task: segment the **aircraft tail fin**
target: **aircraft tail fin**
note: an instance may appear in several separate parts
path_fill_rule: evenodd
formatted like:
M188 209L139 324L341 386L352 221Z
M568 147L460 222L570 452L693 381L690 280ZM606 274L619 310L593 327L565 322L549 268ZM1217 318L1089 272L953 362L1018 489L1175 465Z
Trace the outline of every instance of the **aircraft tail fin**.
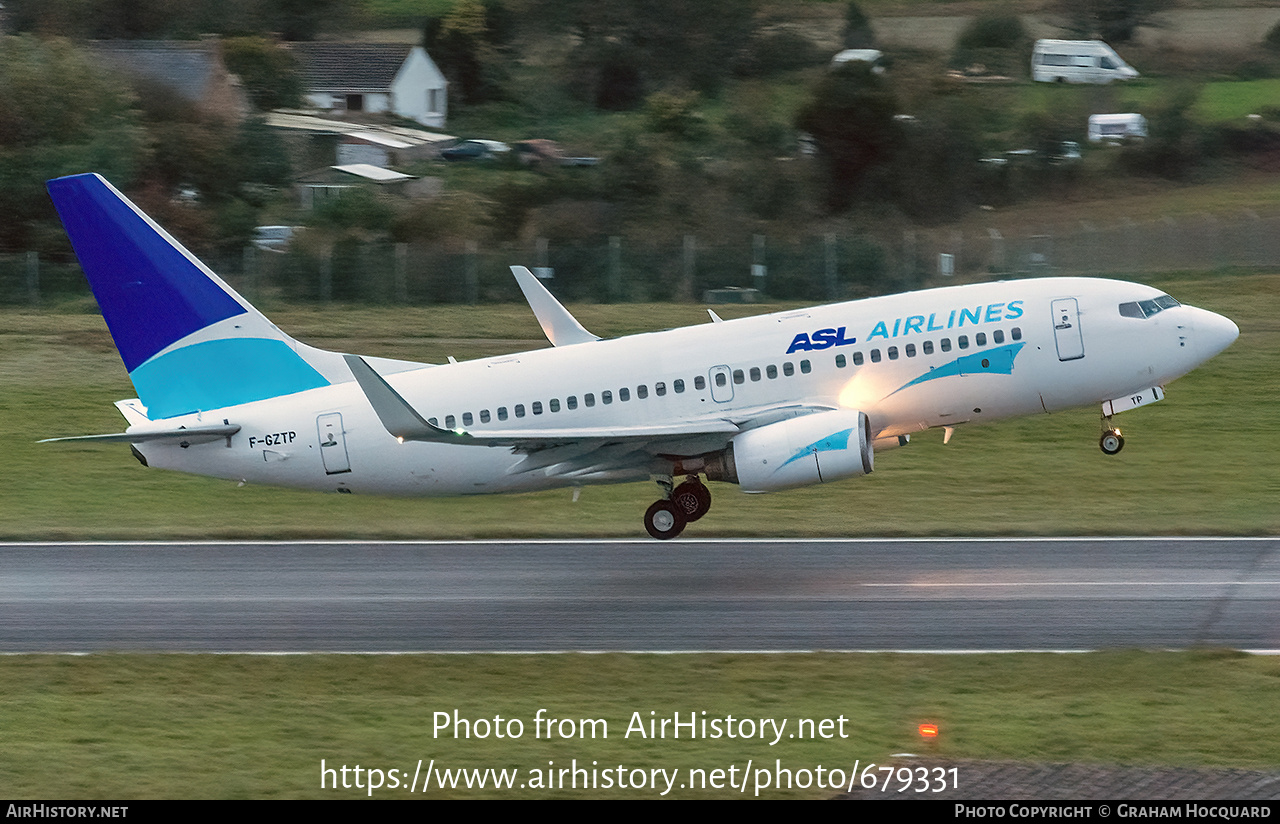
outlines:
M308 347L285 334L102 177L93 173L49 180L47 187L149 419L156 420L298 392L352 379L339 355Z

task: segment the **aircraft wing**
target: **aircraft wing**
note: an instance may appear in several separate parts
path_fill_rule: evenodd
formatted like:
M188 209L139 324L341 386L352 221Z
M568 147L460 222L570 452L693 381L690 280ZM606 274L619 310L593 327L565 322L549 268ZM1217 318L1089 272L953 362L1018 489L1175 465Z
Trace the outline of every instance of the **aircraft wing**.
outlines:
M529 451L577 443L658 442L677 440L693 436L718 435L726 440L741 431L742 426L723 418L712 418L692 421L624 427L576 427L503 430L486 429L476 432L441 428L424 419L408 402L359 356L344 355L353 374L387 431L402 441L418 441L508 447Z

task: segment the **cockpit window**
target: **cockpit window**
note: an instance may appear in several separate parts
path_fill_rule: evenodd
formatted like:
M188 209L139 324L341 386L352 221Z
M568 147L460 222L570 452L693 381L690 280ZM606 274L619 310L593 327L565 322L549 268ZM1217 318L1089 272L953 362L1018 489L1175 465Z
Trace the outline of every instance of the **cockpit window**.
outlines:
M1166 309L1181 306L1177 300L1168 295L1161 295L1156 298L1142 301L1123 303L1119 305L1119 312L1121 316L1141 319L1150 317Z

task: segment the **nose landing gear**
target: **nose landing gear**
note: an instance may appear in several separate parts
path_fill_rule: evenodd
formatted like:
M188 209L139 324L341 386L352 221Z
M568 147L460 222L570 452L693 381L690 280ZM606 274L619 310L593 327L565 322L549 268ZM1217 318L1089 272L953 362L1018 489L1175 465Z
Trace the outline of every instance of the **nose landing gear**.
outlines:
M1125 441L1119 429L1114 427L1109 416L1104 415L1102 419L1102 433L1099 442L1100 449L1104 454L1115 455L1123 449Z
M711 493L696 475L689 475L684 482L673 488L673 479L668 476L656 480L665 496L651 505L645 513L644 520L646 530L654 539L665 540L677 537L688 523L698 520L710 510Z

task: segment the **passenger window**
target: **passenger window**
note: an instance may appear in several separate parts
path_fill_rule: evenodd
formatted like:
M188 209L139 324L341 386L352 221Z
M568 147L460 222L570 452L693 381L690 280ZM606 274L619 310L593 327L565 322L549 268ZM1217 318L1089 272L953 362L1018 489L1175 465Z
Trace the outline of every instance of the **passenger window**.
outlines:
M852 359L855 366L859 366L863 365L864 361L864 357L862 352L858 351L853 353Z
M726 386L728 381L726 375L722 372L717 372L714 378L717 386L722 387Z
M790 362L785 362L783 365L783 374L788 377L793 376L795 372L794 365Z
M933 354L934 350L934 345L932 341L925 341L922 345L922 350L925 355L929 355Z
M768 365L766 368L766 376L770 379L776 379L778 375L778 370L776 365Z
M975 341L976 345L980 347L986 345L986 333L977 333L975 336Z
M1003 343L1004 339L1004 334L1003 330L995 330L992 334L992 339L994 344L999 344Z
M489 423L491 419L490 413L487 409L481 411L479 416L481 423Z
M447 415L445 418L445 428L452 430L456 428L456 419L454 415Z
M737 369L733 371L733 380L736 385L742 385L745 381L745 375L742 369Z
M800 368L802 373L807 374L811 372L811 365L810 361L806 359L800 362Z
M870 359L872 363L877 363L881 362L882 357L879 349L872 349L870 352Z
M969 343L967 335L960 335L957 340L957 344L959 349L963 350L969 348Z
M835 357L835 363L838 368L846 368L846 360L845 355L841 354L837 354Z
M578 407L578 402L576 396L569 396L566 400L566 405L568 410L574 410Z
M594 393L588 393L584 395L584 403L586 407L590 408L595 406L595 398Z
M550 411L554 413L560 411L560 403L558 399L551 399L549 402L549 407Z
M1017 341L1022 339L1022 335L1020 327L1014 327L1011 331L1011 336L1012 340Z
M910 358L916 356L916 346L913 344L907 344L904 349L906 356Z
M940 342L940 348L942 352L947 352L951 351L952 347L951 342L949 338L943 338Z
M648 395L648 389L647 385L639 385L636 389L636 395L638 399L646 399Z
M625 387L618 390L618 398L620 402L625 402L630 400L630 390Z
M438 427L439 425L438 418L434 417L427 419L430 425Z
M612 392L607 390L601 392L601 399L603 404L608 405L612 403L613 399Z
M899 352L897 346L890 346L887 350L888 358L891 360L897 360L899 356Z
M468 412L467 413L463 413L462 418L463 425L468 427L472 425L474 420L472 413Z
M673 381L673 387L676 393L683 393L685 390L685 384L683 379L677 379Z
M515 418L523 418L526 413L525 408L523 404L517 404L514 408Z
M540 402L532 402L531 406L531 410L534 415L541 415L543 411L542 403Z
M762 376L760 369L757 367L752 367L749 372L750 379L754 382L757 382L761 380Z
M499 421L506 421L508 418L508 409L505 407L499 407L497 411L497 417Z
M665 396L666 392L666 386L664 382L657 382L655 385L655 394L659 397Z
M706 386L706 382L704 376L698 375L700 376L695 377L694 384L696 390L705 390Z

